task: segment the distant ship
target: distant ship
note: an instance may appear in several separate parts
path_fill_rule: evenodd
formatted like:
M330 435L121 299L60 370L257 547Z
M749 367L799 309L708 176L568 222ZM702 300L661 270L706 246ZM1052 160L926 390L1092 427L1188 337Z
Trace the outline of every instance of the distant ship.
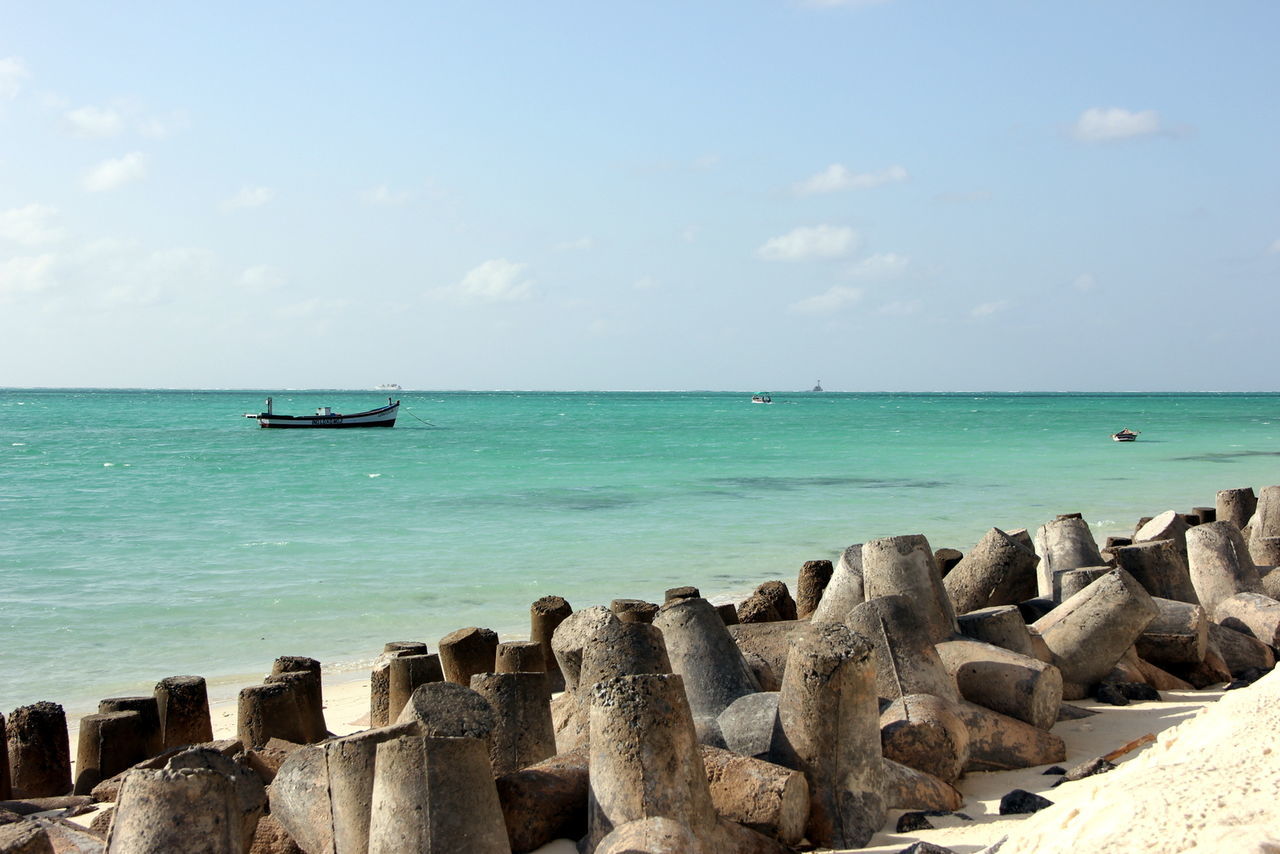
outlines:
M375 386L374 390L381 391L389 391L394 392L403 390L399 384L392 383L388 383Z
M821 385L820 379L811 390L813 392L822 392L824 391Z

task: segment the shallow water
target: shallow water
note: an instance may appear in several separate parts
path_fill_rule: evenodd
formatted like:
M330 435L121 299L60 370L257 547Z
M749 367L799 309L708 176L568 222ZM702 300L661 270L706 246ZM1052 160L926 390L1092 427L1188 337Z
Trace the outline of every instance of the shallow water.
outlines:
M528 603L545 593L564 595L576 608L620 597L660 599L666 587L695 583L707 594L738 594L771 577L791 581L805 559L836 556L848 544L891 534L925 533L934 547L968 548L990 527L1033 529L1060 512L1083 512L1098 534L1129 532L1138 516L1213 503L1216 489L1280 483L1280 395L773 394L773 405L754 404L742 393L403 393L400 420L393 430L263 431L240 414L260 409L265 392L44 391L4 390L0 392L0 614L0 710L46 698L86 712L100 696L147 691L162 676L194 672L212 678L264 673L279 654L306 654L333 665L364 667L388 639L435 640L461 625L485 625L507 636L526 632ZM349 412L379 404L377 392L274 392L276 412L304 414L323 404ZM1107 435L1124 426L1143 431L1135 444L1113 443Z

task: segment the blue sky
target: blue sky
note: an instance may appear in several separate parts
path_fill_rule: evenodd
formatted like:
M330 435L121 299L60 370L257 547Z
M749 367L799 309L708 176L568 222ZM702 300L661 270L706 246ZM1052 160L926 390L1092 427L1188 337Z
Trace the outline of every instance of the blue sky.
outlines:
M821 381L835 390L1278 390L1269 349L1280 286L1280 6L1270 2L924 2L917 0L589 3L84 3L0 1L0 386L339 387L606 389L798 389Z

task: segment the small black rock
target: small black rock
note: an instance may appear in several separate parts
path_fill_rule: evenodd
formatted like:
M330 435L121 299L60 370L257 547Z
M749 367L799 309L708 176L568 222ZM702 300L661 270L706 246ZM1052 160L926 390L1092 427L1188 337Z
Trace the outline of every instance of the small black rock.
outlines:
M899 852L899 854L956 854L955 850L927 842L919 841L915 843Z
M1116 685L1128 700L1135 701L1161 701L1161 697L1158 691L1150 685L1144 683L1128 682L1123 682Z
M1233 690L1239 688L1247 687L1270 671L1257 667L1249 667L1242 672L1230 683L1226 686L1225 690Z
M900 816L896 825L896 833L909 833L922 830L930 830L935 828L922 812L907 812Z
M1064 782L1070 782L1075 781L1098 774L1108 772L1115 769L1116 765L1102 758L1098 757L1076 766L1065 773Z
M1130 701L1120 687L1118 683L1108 682L1104 682L1099 685L1095 694L1095 699L1100 702L1106 703L1117 706L1121 706L1128 705Z
M1036 794L1019 789L1015 789L1001 798L999 809L1000 815L1021 814L1030 814L1053 805L1053 802Z
M1047 768L1041 773L1044 775L1061 775L1066 773L1066 769L1061 766L1055 765Z

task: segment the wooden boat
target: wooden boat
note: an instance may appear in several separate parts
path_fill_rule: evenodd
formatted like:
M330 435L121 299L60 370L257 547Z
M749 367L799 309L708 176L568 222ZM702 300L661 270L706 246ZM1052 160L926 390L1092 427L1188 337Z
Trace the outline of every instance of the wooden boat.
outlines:
M275 414L272 410L272 398L266 398L266 412L256 413L245 413L244 417L256 419L262 428L346 428L369 427L394 427L400 402L388 398L388 405L369 410L350 414L335 413L327 406L318 408L315 415L297 416Z
M1114 441L1121 442L1131 442L1136 441L1136 438L1139 433L1138 431L1132 431L1127 428L1124 428L1120 431L1111 435L1111 437Z

